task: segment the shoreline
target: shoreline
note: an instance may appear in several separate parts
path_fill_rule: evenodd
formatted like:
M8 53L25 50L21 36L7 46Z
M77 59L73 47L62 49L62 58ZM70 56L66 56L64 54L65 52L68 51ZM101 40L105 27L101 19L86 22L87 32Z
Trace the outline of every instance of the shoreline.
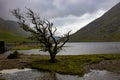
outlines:
M106 55L101 54L93 55L80 55L76 56L75 54L75 56L71 55L67 56L57 56L55 57L59 60L58 61L57 63L50 63L49 60L49 56L37 55L21 55L20 58L16 59L6 59L7 56L2 54L0 54L0 70L7 69L12 69L16 68L20 69L29 68L45 71L54 71L58 73L64 74L79 75L81 76L88 72L92 69L99 70L105 70L113 72L118 73L120 74L120 54L105 54ZM101 55L103 57L107 56L106 57L110 56L111 57L107 60L106 60L102 58L101 59ZM114 59L113 56L113 55L114 55Z

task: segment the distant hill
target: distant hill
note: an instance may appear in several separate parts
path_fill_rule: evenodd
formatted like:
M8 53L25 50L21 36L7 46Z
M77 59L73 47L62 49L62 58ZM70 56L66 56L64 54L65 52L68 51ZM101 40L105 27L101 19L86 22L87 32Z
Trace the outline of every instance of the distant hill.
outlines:
M13 42L20 42L28 40L24 37L28 36L28 33L26 32L21 28L19 26L17 23L18 22L7 20L3 20L5 19L0 18L0 41Z
M86 26L81 29L74 34L72 36L71 34L70 41L77 42L95 42L93 41L97 42L102 41L107 42L120 41L120 3L117 4L117 5L112 8L101 17L95 20Z

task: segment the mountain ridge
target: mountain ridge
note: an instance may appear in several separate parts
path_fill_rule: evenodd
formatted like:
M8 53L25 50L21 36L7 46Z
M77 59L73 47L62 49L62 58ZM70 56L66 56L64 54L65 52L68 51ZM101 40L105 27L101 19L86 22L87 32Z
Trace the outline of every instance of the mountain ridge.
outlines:
M120 1L119 3L106 12L104 15L90 23L81 29L79 30L75 33L70 36L70 41L73 42L119 42L120 40L120 14L119 16L120 12Z

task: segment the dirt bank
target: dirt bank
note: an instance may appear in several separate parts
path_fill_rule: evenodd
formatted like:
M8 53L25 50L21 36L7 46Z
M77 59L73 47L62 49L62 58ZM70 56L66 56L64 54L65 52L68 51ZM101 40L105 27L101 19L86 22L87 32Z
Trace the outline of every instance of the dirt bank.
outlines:
M29 63L30 61L28 57L28 59L26 58L22 59L24 58L20 59L9 59L5 58L8 56L1 54L0 55L0 70L6 69L19 68L29 67ZM26 55L26 57L27 57L27 56Z

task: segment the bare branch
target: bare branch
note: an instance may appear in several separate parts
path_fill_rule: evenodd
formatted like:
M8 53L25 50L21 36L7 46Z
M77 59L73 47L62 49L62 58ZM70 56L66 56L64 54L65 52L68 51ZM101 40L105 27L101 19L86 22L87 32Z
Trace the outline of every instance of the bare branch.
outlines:
M56 26L54 31L53 32L53 36L57 30Z
M66 35L65 33L65 37L63 37L67 39L61 44L60 48L61 48L66 44L64 43L68 42L70 34L71 31L69 31Z
M61 49L69 39L69 35L71 31L70 31L65 35L64 39L65 39L61 45L59 47L59 45L61 41L56 39L55 37L55 33L57 30L57 29L55 26L53 29L53 23L52 23L45 19L41 19L39 16L39 14L33 12L31 9L27 8L25 8L29 11L28 12L23 14L23 13L20 12L20 9L14 9L12 12L12 14L20 21L18 21L21 27L26 31L31 32L31 38L40 42L42 47L44 48L41 50L46 51L48 51L50 54L51 60L53 63L55 59L55 55L58 53L59 49L60 51ZM31 22L34 26L34 28L32 28L28 25L27 20Z

